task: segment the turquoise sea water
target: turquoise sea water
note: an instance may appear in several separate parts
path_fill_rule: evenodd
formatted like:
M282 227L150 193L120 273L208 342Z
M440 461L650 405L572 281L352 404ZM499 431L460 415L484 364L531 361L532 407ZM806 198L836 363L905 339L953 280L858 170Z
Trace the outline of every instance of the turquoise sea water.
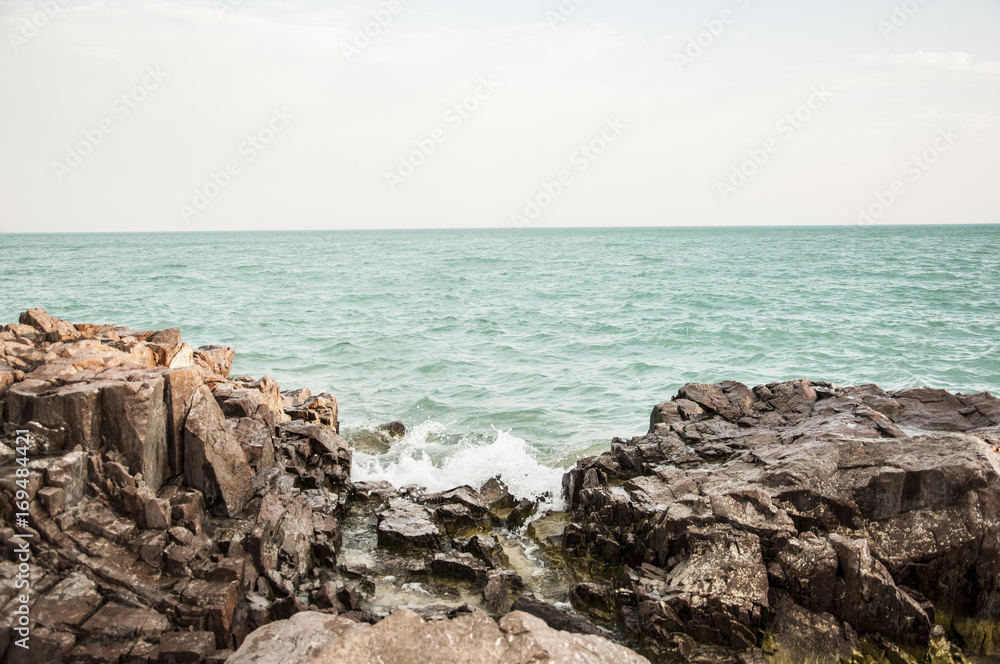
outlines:
M18 312L36 305L72 322L112 322L144 329L178 326L192 345L219 343L237 348L236 374L273 375L284 388L306 386L338 396L345 433L393 419L405 420L412 432L386 457L357 456L356 476L439 486L478 481L500 472L525 495L557 486L561 467L606 445L612 436L644 433L651 406L672 396L683 383L735 379L751 384L805 377L849 384L875 382L889 389L924 384L963 391L1000 390L1000 226L665 229L568 229L433 231L71 235L0 235L0 323L16 321Z

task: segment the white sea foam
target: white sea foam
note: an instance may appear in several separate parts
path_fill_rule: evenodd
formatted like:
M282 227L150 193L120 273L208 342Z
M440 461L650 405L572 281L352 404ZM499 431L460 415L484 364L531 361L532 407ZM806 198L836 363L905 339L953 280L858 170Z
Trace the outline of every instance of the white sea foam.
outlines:
M445 437L449 427L440 423L428 421L413 428L401 439L393 443L388 454L376 455L355 451L352 475L354 481L387 481L397 487L416 485L432 491L444 491L462 485L478 487L492 477L499 476L514 496L541 501L539 512L563 509L561 482L564 470L540 464L526 441L507 431L497 430L493 442L476 441L466 436L456 443L453 437Z

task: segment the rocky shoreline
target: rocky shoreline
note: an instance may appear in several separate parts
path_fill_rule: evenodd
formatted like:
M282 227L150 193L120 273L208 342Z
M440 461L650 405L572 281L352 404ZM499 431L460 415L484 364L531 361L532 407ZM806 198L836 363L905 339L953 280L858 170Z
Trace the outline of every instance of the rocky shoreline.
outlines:
M652 411L649 432L577 463L563 478L569 512L537 514L535 503L512 496L500 480L438 493L381 482L351 482L352 444L340 436L337 398L303 389L283 392L271 378L231 377L233 348L187 346L179 330L139 331L108 325L71 325L35 308L0 330L0 572L0 650L4 662L283 664L314 662L622 662L936 664L997 660L1000 637L1000 401L988 394L960 395L924 388L888 393L874 386L844 388L805 380L750 388L739 383L691 384ZM24 541L30 545L30 593L25 604L17 583ZM403 425L392 423L358 444L388 447ZM20 648L18 606L29 606L30 649Z

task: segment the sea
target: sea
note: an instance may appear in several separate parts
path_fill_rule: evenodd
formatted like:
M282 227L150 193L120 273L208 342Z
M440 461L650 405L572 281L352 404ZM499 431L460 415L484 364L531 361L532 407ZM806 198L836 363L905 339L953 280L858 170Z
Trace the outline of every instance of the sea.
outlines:
M0 324L17 321L19 312L37 306L72 322L114 323L139 329L179 328L190 345L229 344L237 350L234 375L273 376L284 389L306 387L338 397L343 434L350 440L387 421L402 420L409 430L385 455L355 453L354 480L382 480L440 490L501 476L516 494L559 506L561 474L579 458L609 449L611 438L644 434L653 405L669 400L684 383L735 380L751 385L804 378L846 385L875 383L889 390L924 385L969 393L1000 390L1000 225L915 226L539 229L117 234L0 234Z

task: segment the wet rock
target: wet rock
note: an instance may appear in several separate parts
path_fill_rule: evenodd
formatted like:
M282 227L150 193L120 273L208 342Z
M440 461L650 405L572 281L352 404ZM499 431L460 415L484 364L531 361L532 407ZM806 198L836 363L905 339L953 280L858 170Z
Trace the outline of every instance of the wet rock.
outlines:
M388 423L382 424L375 428L377 431L386 433L390 438L397 439L403 437L407 431L405 424L400 421L394 421Z
M527 499L521 499L514 507L507 516L505 521L507 526L512 529L520 528L534 512L536 508L536 503Z
M522 593L524 586L521 576L515 572L509 571L496 571L489 574L488 581L483 590L483 595L486 610L495 615L503 615L510 612L516 600Z
M614 594L612 588L607 585L591 583L577 583L571 589L570 596L571 602L574 608L599 620L603 623L611 623L614 618Z
M363 429L354 433L351 442L354 449L368 454L381 455L389 452L393 442L406 434L406 426L401 422L396 421L380 425L371 430ZM298 419L305 419L303 416Z
M390 500L388 508L379 514L378 529L378 546L394 549L405 550L409 548L422 549L433 549L438 547L442 533L429 510L423 506L401 499Z
M584 617L559 608L542 600L537 599L534 595L524 594L517 599L513 606L514 611L526 613L540 619L552 629L577 634L586 634L600 636L607 636L607 632L599 628Z
M489 568L472 555L463 553L451 554L440 553L435 555L431 563L431 569L433 574L440 577L463 581L482 586L487 583Z
M787 600L777 611L770 628L764 639L764 650L772 664L800 664L806 662L817 664L840 664L844 661L851 661L855 654L861 654L861 646L857 635L851 627L827 613L814 613Z
M463 551L470 554L491 568L508 567L510 563L501 543L497 537L484 535L480 534L472 537L465 543L461 547Z
M512 509L516 505L516 500L510 493L505 483L498 476L487 480L479 490L479 494L490 510Z
M768 599L776 591L815 615L829 614L834 623L884 641L880 653L928 647L931 627L940 611L978 617L951 622L953 638L987 649L986 624L997 619L988 599L1000 580L995 574L982 575L981 560L1000 560L990 524L1000 518L1000 503L995 499L1000 477L990 434L1000 401L986 395L951 395L930 389L889 394L873 386L842 389L827 383L796 381L748 388L735 383L685 386L673 401L655 407L647 436L613 441L610 453L583 460L563 480L573 511L564 535L565 558L579 574L623 578L613 597L613 620L646 649L666 658L677 631L693 635L697 649L712 643L728 647L731 656L750 651L775 610ZM895 424L936 429L935 433L909 437ZM578 596L578 604L587 609L590 601ZM960 429L977 435L949 433Z

